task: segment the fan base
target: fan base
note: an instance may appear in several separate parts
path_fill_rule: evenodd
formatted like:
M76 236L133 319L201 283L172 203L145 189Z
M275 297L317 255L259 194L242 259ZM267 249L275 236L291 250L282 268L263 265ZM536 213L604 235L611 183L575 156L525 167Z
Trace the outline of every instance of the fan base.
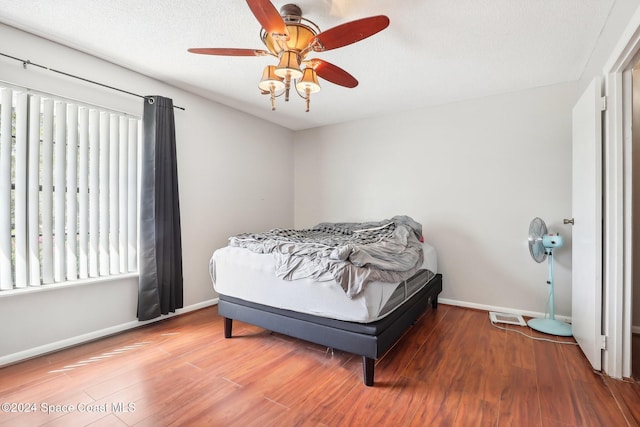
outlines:
M527 322L528 326L537 331L552 335L561 336L572 336L572 329L570 324L554 319L538 318L534 318L536 319L531 319Z

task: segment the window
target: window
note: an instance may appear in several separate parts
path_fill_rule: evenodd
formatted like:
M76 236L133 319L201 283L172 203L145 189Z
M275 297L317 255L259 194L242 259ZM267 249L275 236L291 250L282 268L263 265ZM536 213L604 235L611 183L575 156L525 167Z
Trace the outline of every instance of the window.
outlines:
M0 87L0 291L122 274L137 271L138 177L138 153L141 130L140 119L129 115L17 88Z

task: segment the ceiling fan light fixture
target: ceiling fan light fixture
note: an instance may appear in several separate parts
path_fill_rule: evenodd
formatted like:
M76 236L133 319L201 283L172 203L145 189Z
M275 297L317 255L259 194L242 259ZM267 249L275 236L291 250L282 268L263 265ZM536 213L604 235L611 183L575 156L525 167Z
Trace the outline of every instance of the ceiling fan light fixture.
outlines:
M320 90L319 77L334 84L348 88L355 88L359 82L346 71L326 61L317 58L307 59L309 52L323 52L352 44L372 36L388 27L390 19L382 14L347 22L323 31L314 23L303 16L300 7L294 4L286 4L278 11L270 0L246 0L251 11L261 26L260 38L268 50L237 48L189 48L189 52L198 54L232 56L271 56L278 59L278 64L265 67L258 86L263 94L270 95L272 110L275 110L275 98L284 95L285 102L289 100L291 88L306 101L306 111L309 111L310 95Z
M280 56L280 60L278 65L275 69L275 74L283 79L290 75L290 79L298 79L302 77L303 73L300 69L300 59L298 53L294 51L287 50L282 52Z
M265 66L261 80L258 85L259 88L264 91L279 91L284 89L285 85L282 78L278 76L275 72L275 65L269 65Z
M261 90L265 94L270 94L271 107L272 111L276 111L276 104L275 100L277 91L280 91L280 96L284 90L288 83L289 82L285 83L282 78L281 78L275 74L275 66L269 65L264 68L262 78L258 85Z
M299 92L306 93L315 93L320 91L320 86L318 80L316 71L312 68L308 67L303 70L302 78L297 81L296 86Z

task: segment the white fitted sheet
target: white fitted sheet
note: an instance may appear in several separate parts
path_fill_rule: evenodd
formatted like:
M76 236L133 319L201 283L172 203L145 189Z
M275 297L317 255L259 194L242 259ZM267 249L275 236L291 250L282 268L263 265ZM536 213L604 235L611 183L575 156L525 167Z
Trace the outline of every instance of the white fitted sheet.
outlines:
M365 323L381 319L380 313L399 283L372 282L366 285L364 291L352 299L348 298L338 283L333 280L322 282L306 279L289 281L276 277L272 254L258 254L243 248L228 246L215 251L211 260L210 269L214 279L213 286L218 293L269 306L335 319ZM423 243L424 259L422 267L437 274L437 255L434 247L427 243Z

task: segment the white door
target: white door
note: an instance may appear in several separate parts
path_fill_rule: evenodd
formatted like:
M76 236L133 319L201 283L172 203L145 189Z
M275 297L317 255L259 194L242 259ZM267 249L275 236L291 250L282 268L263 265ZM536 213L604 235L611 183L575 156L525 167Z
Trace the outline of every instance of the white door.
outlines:
M594 369L601 370L602 329L602 111L601 78L596 78L589 86L573 108L572 159L572 215L574 222L572 233L572 329L574 337Z

